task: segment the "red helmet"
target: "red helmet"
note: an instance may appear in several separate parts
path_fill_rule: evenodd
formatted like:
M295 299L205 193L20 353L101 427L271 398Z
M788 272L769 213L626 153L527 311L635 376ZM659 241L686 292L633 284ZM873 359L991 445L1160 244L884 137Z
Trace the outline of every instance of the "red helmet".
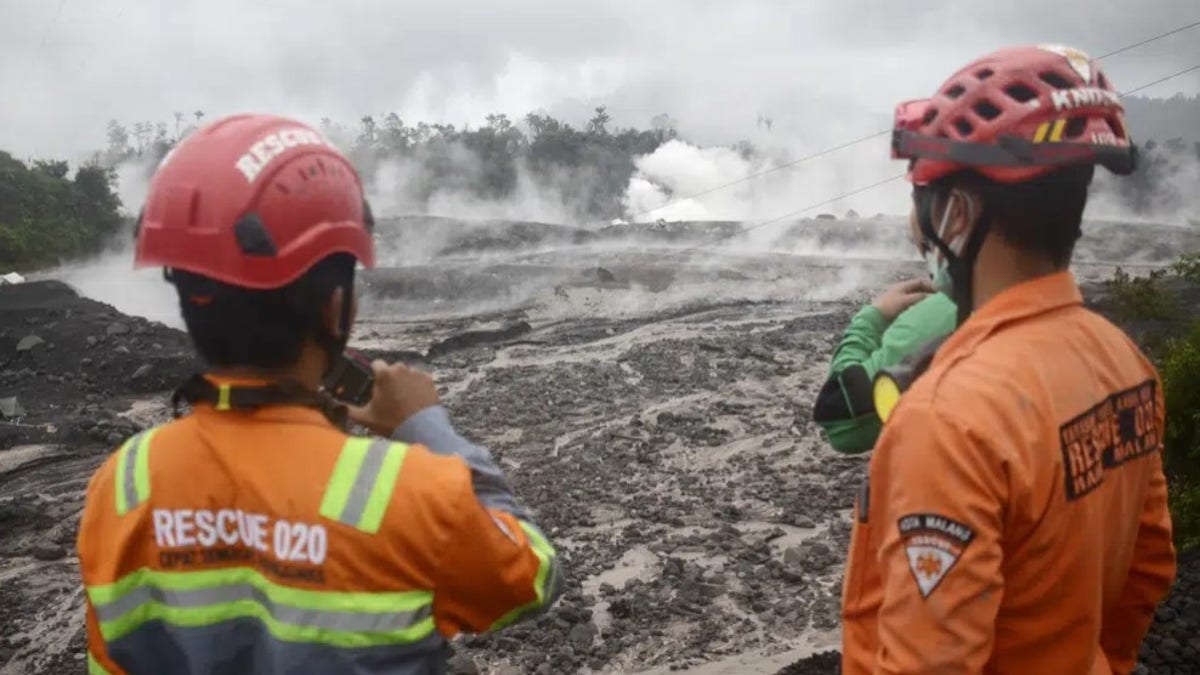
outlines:
M137 230L135 267L160 266L185 270L236 286L259 289L277 288L294 281L318 261L334 253L349 253L368 269L374 265L373 222L357 172L347 159L315 130L293 120L267 115L236 115L212 122L188 137L166 156L153 177Z
M978 59L951 76L932 98L906 102L897 106L893 134L892 157L912 160L908 179L921 186L962 169L971 168L993 180L1008 183L1026 181L1065 165L1100 164L1119 175L1133 172L1137 155L1129 137L1119 96L1094 60L1077 49L1055 45L1006 48Z

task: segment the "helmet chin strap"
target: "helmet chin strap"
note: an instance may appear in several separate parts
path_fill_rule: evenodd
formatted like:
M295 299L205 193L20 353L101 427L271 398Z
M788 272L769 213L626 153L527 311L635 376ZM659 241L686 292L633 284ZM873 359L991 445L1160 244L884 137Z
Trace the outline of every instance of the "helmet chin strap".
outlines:
M974 218L974 225L960 253L956 253L937 231L933 221L934 200L943 195L947 197L946 209L949 209L949 192L945 186L934 185L920 188L916 191L918 223L924 239L936 246L946 260L949 274L953 284L952 299L958 308L957 323L962 326L973 310L973 272L980 250L990 228L990 223L983 209L969 208L969 216ZM974 198L966 197L966 202L972 206L975 202ZM949 217L947 212L942 218Z

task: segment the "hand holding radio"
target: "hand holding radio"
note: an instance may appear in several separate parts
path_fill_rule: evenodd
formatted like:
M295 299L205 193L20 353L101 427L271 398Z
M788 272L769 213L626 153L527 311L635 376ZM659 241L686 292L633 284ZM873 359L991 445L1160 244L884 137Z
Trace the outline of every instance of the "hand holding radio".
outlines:
M418 412L441 402L432 375L400 363L388 364L378 359L370 364L373 372L373 385L370 398L364 405L352 405L348 407L349 418L381 436L391 436L394 430Z

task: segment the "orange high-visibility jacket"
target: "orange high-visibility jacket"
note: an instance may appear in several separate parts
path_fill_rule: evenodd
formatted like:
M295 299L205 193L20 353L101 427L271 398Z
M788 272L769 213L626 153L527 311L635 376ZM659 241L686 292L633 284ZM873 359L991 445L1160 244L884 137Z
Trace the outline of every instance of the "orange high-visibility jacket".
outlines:
M1061 272L1008 289L976 311L940 349L928 371L905 393L885 426L858 501L843 594L843 672L849 675L873 673L1019 673L1023 675L1092 675L1130 672L1155 609L1175 577L1175 558L1160 455L1164 413L1160 383L1155 369L1121 330L1085 308L1071 273Z
M455 434L441 406L420 411L396 432L396 440L348 437L313 409L285 406L248 411L218 410L200 403L192 414L133 437L100 467L89 484L77 547L87 598L88 660L91 673L442 673L450 636L499 628L548 607L562 588L556 552L516 502L488 453Z

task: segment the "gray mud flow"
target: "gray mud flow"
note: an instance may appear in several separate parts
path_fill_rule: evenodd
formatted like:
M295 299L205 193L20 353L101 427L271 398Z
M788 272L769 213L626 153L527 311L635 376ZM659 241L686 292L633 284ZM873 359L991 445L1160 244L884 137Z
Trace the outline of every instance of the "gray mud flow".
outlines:
M718 252L686 250L737 228L727 222L582 230L530 223L472 225L421 217L380 223L383 260L407 263L366 274L356 345L373 355L416 363L433 372L461 432L490 447L565 559L569 592L547 616L494 635L461 639L450 666L454 673L776 673L838 673L840 584L854 496L867 461L830 451L809 416L839 334L859 304L890 280L921 273L900 221L808 221L765 248L731 244ZM167 391L196 368L185 335L159 324L123 314L51 281L0 289L0 399L17 396L24 415L0 421L0 673L84 673L81 598L73 546L83 489L93 468L126 436L170 417ZM1174 673L1200 648L1200 558L1184 566L1173 600L1161 609L1145 655L1153 673ZM1156 230L1137 237L1111 224L1081 242L1081 279L1104 278L1115 265L1152 265L1168 261L1195 233Z

